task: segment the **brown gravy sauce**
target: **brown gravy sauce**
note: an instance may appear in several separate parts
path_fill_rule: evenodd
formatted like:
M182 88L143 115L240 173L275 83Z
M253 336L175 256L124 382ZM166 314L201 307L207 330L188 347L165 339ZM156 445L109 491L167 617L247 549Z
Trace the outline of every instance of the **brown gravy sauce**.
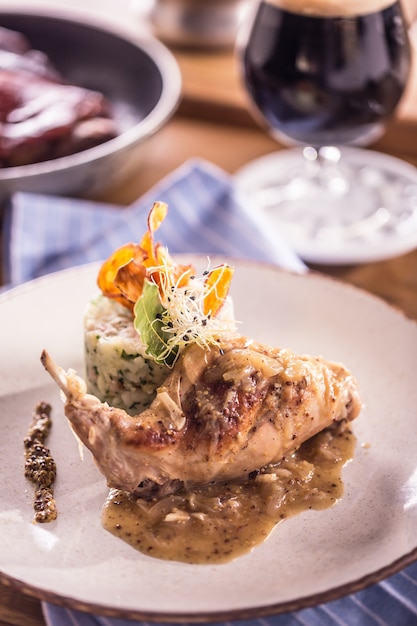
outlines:
M353 456L356 440L347 424L341 423L320 433L304 444L300 449L276 464L263 468L245 480L223 483L216 483L185 489L172 495L150 501L139 499L119 490L111 490L103 508L102 522L105 529L143 553L157 558L197 564L225 563L248 552L254 547L264 541L277 524L285 519L308 509L322 510L330 507L343 495L342 468Z

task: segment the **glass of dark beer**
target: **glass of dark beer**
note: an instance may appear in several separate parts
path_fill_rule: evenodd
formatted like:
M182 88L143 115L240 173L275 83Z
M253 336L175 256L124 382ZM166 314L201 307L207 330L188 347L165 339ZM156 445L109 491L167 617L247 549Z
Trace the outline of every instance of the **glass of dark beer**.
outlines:
M263 161L259 161L258 171L243 170L241 178L255 205L276 221L281 232L296 243L300 238L319 241L322 245L376 235L375 231L392 225L391 196L394 183L401 186L404 172L393 159L365 148L382 135L387 121L393 114L405 89L410 69L410 43L400 2L396 0L262 0L257 3L242 30L237 45L244 83L255 113L281 143L299 146L295 149L278 151ZM309 260L320 262L307 252L304 256ZM255 181L254 190L247 189Z

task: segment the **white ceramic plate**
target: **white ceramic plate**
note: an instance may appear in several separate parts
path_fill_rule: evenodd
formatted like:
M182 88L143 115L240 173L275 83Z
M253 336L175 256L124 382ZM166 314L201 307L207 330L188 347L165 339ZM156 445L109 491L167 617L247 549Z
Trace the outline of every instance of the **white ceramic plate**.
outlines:
M304 261L319 264L351 264L389 259L406 253L417 247L417 168L401 159L372 150L350 147L337 148L341 155L341 173L345 172L356 182L351 186L347 199L339 192L328 193L325 186L304 186L297 176L306 169L306 160L300 147L271 152L244 165L235 175L236 187L244 197L245 203L269 232L269 239L274 231L289 242L292 248Z
M388 576L417 558L417 411L417 324L373 296L321 275L295 275L268 265L237 261L233 289L237 317L243 321L242 331L257 340L344 362L358 378L365 406L354 427L358 442L355 458L344 470L345 495L331 510L306 512L279 525L263 545L227 565L198 566L157 560L140 554L102 529L99 516L108 489L87 452L82 462L66 421L58 392L39 362L40 351L45 347L60 365L83 371L82 315L87 302L94 295L97 266L86 266L45 277L0 296L0 422L1 428L0 463L0 578L37 597L68 606L114 616L171 621L213 621L270 614L330 600ZM59 468L55 492L60 514L56 522L36 526L32 521L32 487L23 477L23 440L35 405L40 399L53 403L53 430L48 443ZM195 259L201 268L207 262Z

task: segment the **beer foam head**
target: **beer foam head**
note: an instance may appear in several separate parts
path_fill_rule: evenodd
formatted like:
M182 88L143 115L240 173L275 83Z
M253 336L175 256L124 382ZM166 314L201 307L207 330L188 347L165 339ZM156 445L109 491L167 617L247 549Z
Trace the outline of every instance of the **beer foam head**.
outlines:
M394 4L396 0L266 0L267 3L296 14L310 15L316 17L350 17L363 15L380 11Z

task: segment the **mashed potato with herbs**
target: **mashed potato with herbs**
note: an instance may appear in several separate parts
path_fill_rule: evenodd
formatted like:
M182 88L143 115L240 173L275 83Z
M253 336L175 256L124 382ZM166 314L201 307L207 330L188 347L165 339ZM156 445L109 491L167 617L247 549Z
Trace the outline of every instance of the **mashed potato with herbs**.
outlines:
M122 408L132 415L139 413L151 403L155 395L156 388L163 382L170 370L166 365L159 364L146 354L146 349L134 327L132 314L127 308L108 298L100 295L88 305L84 319L85 341L85 363L88 392L94 394L102 401L116 407Z

